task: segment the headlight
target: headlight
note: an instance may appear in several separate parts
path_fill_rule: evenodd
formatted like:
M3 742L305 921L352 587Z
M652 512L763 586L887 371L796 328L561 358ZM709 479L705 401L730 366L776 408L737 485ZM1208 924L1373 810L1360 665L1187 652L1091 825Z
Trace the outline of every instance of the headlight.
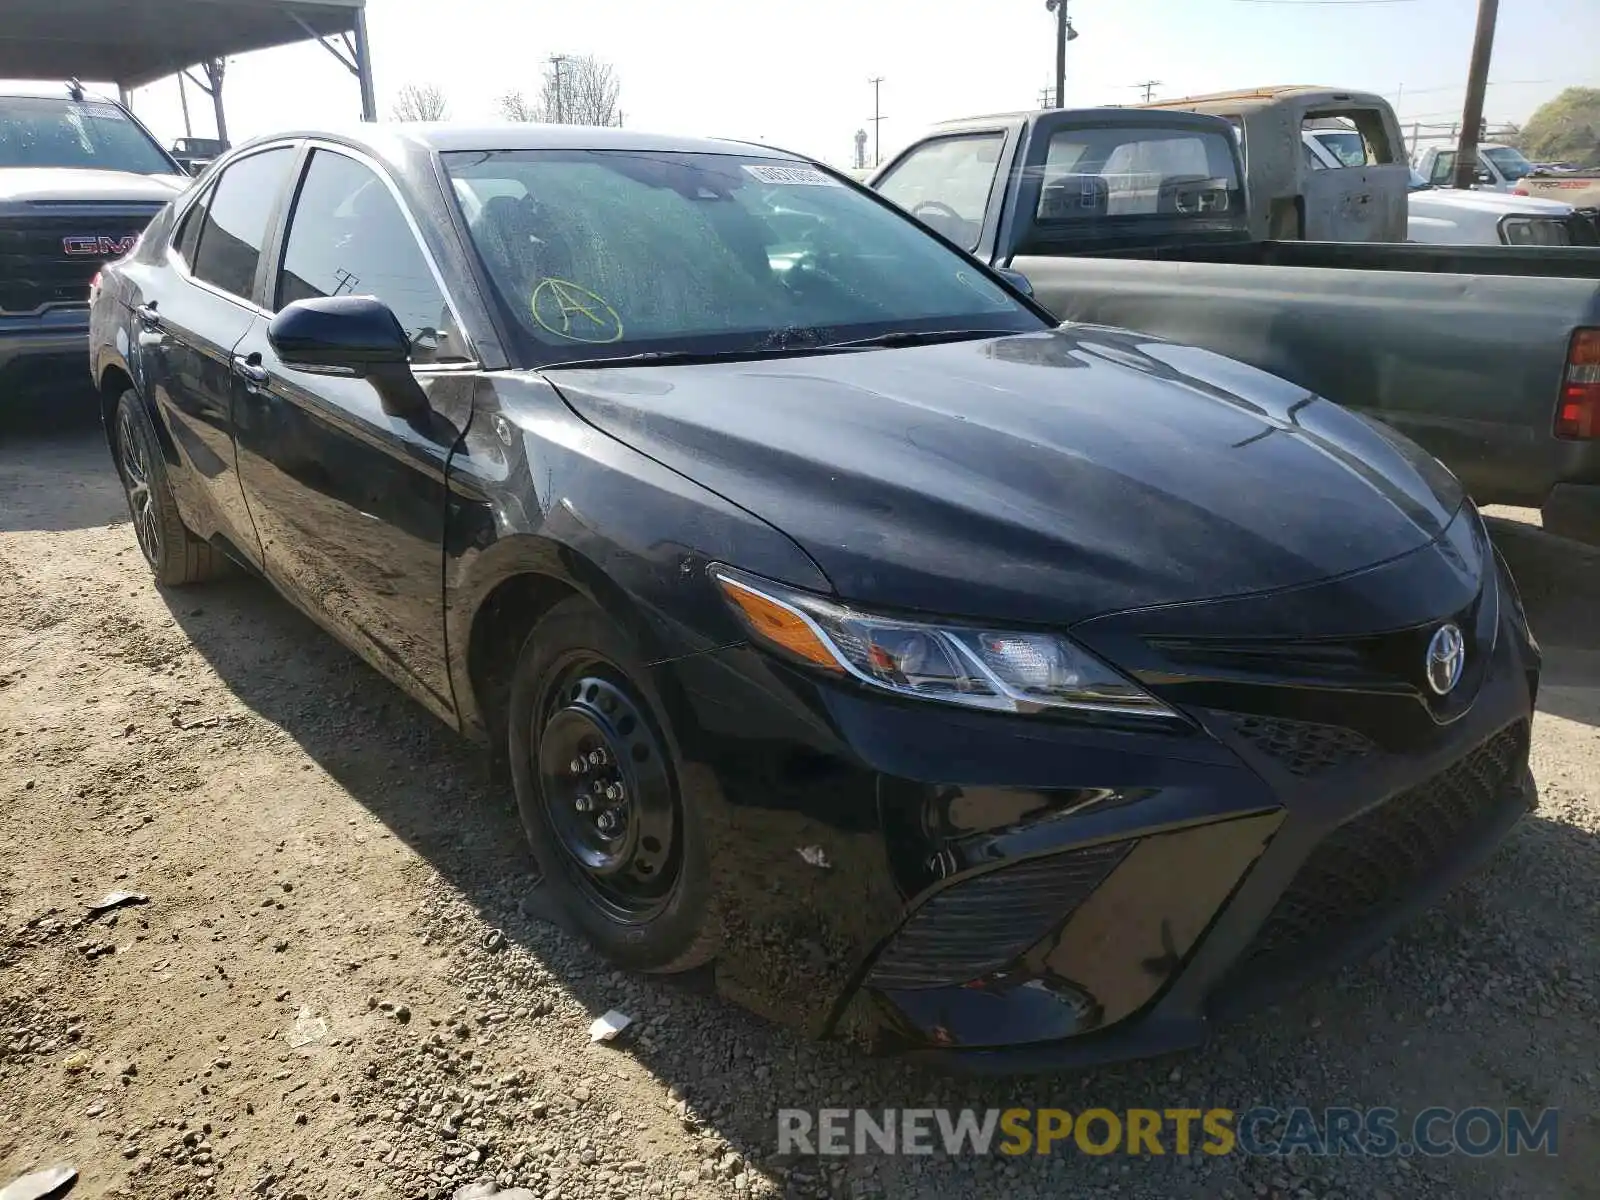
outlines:
M901 695L987 710L1020 713L1068 710L1172 718L1178 714L1062 635L959 624L933 624L871 614L724 567L713 567L712 574L724 596L757 641L807 665Z

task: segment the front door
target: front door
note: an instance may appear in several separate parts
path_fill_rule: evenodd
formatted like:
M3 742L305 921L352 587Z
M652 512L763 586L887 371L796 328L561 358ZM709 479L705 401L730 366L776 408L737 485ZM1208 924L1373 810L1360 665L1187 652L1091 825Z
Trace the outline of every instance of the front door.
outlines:
M413 339L413 372L434 408L430 420L412 422L387 414L377 390L367 380L307 372L286 366L272 351L265 322L255 325L234 350L236 434L243 490L262 542L268 576L385 674L449 720L455 712L445 663L442 586L446 462L469 416L473 376L447 300L393 190L372 166L333 149L316 148L306 161L270 293L274 310L300 299L344 294L375 296L390 306Z

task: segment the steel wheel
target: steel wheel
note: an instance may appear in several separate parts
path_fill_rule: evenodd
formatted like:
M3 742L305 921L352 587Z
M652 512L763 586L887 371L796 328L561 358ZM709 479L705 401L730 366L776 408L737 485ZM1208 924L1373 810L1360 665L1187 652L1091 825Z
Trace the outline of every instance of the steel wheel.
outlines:
M124 405L119 412L117 441L120 465L131 516L141 551L152 566L158 565L162 548L159 517L151 484L149 467L130 410Z
M536 767L547 818L563 857L562 868L580 890L615 923L643 924L658 914L670 899L681 865L677 814L667 757L626 676L609 664L588 655L552 671L554 683L535 712L529 745L536 747Z

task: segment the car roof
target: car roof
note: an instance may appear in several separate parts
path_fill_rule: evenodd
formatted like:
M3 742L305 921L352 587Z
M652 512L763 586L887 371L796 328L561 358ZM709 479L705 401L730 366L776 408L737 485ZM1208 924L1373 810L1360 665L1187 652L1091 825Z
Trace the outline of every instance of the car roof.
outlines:
M468 125L452 123L368 123L284 131L253 140L240 147L305 138L326 138L362 148L382 158L401 159L407 150L431 152L569 149L701 153L731 153L760 157L787 158L802 157L773 147L731 140L654 134L638 130L587 126L508 122L488 125Z
M1269 107L1290 99L1300 100L1310 105L1329 104L1350 104L1364 106L1375 106L1387 103L1382 97L1370 92L1313 85L1274 85L1235 91L1194 95L1151 102L1141 106L1147 108L1188 108L1204 110L1223 109L1240 112Z

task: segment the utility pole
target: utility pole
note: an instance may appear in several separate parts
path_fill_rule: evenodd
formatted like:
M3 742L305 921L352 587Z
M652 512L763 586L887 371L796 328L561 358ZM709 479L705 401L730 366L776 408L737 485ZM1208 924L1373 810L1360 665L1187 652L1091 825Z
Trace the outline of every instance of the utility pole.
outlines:
M1051 86L1047 85L1041 89L1037 104L1039 109L1049 109L1052 105L1053 90Z
M1067 0L1045 0L1046 9L1056 15L1056 53L1055 108L1064 108L1064 83L1066 64L1066 52L1067 42L1078 36L1069 21L1067 9Z
M562 67L568 56L559 55L552 55L550 60L554 69L554 82L555 124L564 124L564 112Z
M1478 166L1478 152L1484 100L1497 18L1498 0L1479 0L1479 10L1468 77L1455 165L1455 187L1464 189L1471 188L1476 181Z
M874 114L872 121L874 128L874 167L881 165L881 122L883 118L881 111L881 85L884 81L884 77L874 77L869 80L874 89Z
M1131 86L1136 89L1142 89L1144 93L1143 100L1146 104L1151 102L1154 87L1161 85L1163 81L1159 80L1148 80Z

